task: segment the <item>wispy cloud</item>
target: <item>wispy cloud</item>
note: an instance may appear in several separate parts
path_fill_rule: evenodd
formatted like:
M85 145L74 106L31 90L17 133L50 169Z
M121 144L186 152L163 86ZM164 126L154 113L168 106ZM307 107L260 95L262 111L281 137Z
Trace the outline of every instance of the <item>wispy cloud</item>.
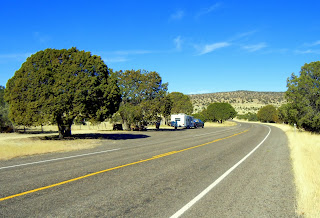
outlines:
M266 47L267 47L266 43L262 42L264 43L255 44L251 45L248 45L242 46L242 48L250 52L254 52L262 49Z
M185 16L185 12L182 10L177 10L177 11L170 15L170 20L180 20Z
M102 59L107 63L105 64L112 63L126 62L131 60L132 56L141 55L147 54L156 53L156 51L146 50L140 49L136 49L138 50L123 50L109 51L105 51L95 52L95 54L101 55Z
M305 43L304 46L311 47L317 46L320 45L320 40L319 40L317 41L316 41L312 43Z
M182 49L182 45L183 41L181 38L181 36L177 36L174 40L174 43L176 50L180 51Z
M200 46L196 46L196 47L199 51L198 55L203 55L214 51L221 48L227 47L231 45L229 42L218 42L220 43L207 44L201 47Z
M320 50L306 49L308 50L295 50L294 52L297 54L320 54Z
M211 13L221 7L222 4L220 3L216 3L208 7L203 9L196 14L195 17L198 18L200 17L208 14Z
M246 38L247 38L257 32L257 30L253 30L251 31L250 31L239 33L234 36L231 38L230 37L230 41L234 41L239 40Z
M125 62L129 61L129 59L125 57L114 57L108 58L109 57L103 59L106 63L106 64L110 63L114 63Z

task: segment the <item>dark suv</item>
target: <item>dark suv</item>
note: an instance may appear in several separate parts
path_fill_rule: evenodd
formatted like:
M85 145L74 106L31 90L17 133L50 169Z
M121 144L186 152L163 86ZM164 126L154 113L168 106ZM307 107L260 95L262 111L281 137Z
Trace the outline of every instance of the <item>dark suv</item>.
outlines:
M197 128L201 127L204 128L204 122L199 119L194 119L194 127Z

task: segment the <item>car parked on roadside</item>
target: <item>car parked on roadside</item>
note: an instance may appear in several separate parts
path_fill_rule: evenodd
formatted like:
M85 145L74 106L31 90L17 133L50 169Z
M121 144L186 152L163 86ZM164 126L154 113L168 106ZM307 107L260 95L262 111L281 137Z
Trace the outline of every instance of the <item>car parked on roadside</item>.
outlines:
M199 119L195 119L193 120L194 124L194 128L201 128L199 127L204 128L204 122Z

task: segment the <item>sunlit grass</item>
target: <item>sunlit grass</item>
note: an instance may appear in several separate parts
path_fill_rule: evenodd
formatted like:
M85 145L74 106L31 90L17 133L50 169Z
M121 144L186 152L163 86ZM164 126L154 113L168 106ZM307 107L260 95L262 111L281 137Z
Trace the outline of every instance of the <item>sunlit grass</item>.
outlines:
M285 132L288 137L293 169L296 188L297 194L297 214L303 216L313 218L320 217L320 135L316 134L312 134L308 132L295 130L293 127L287 125L281 124L271 124L280 128Z
M30 155L41 154L53 152L63 152L75 150L92 148L99 145L100 140L87 139L75 140L42 140L36 137L31 137L25 134L13 134L15 135L7 134L1 134L0 147L0 159L4 160L13 158L18 157ZM4 136L9 135L11 136Z

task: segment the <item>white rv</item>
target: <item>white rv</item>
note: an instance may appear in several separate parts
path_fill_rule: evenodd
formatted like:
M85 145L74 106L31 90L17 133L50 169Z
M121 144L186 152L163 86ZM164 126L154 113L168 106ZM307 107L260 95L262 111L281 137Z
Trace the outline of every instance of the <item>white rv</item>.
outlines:
M171 125L175 127L191 128L194 127L193 117L182 113L178 114L172 114L171 117Z

